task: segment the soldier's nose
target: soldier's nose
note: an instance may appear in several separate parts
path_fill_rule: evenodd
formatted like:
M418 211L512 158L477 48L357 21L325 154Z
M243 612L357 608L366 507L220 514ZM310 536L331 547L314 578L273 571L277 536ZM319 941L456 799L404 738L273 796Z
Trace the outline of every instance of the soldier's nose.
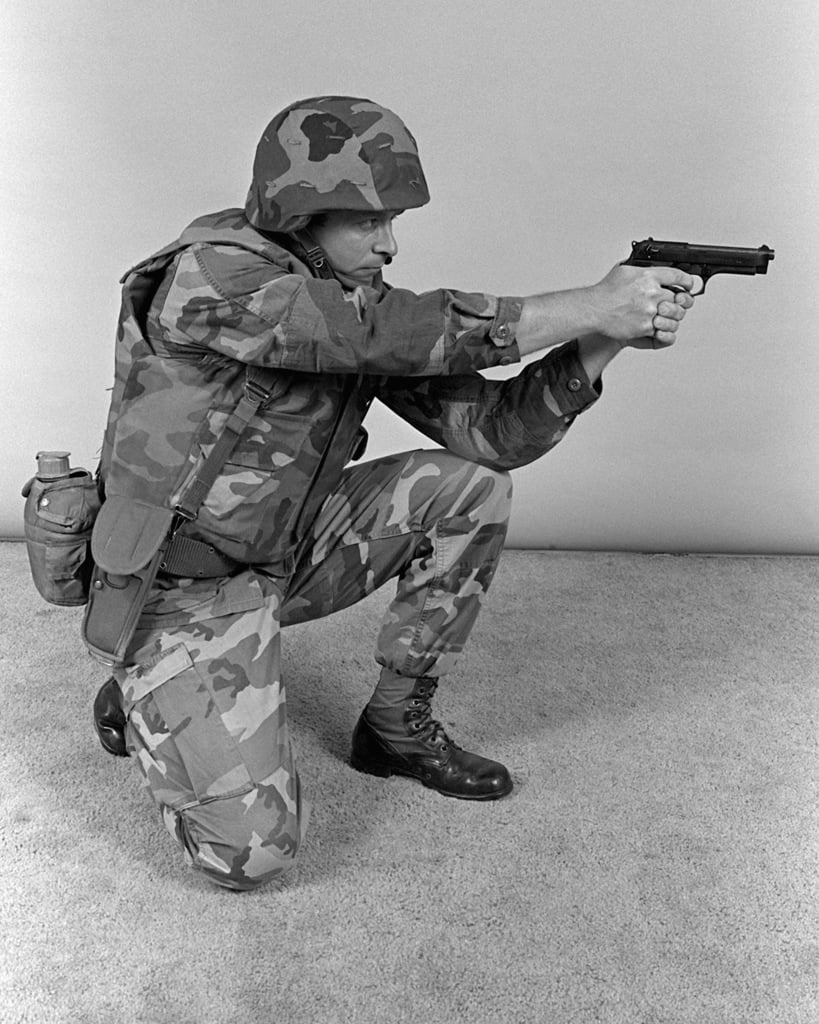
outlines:
M390 260L398 253L398 247L394 232L391 224L385 224L381 226L376 244L376 251L386 256Z

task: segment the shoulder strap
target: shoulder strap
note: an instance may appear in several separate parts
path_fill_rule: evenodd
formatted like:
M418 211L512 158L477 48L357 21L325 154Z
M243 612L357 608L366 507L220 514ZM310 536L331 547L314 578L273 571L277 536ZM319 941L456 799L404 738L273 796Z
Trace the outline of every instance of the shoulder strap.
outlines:
M216 442L186 489L174 511L183 520L192 521L197 518L198 511L225 463L230 456L252 417L269 400L276 371L252 366L248 366L246 373L243 395L224 427Z

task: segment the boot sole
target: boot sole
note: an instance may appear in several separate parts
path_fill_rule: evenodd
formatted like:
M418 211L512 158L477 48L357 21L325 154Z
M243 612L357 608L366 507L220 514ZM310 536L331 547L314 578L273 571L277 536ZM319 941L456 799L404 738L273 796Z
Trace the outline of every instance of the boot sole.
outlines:
M505 789L483 794L467 794L449 791L437 786L430 780L421 775L383 763L364 762L353 756L350 760L351 766L361 773L383 778L387 778L394 775L416 781L445 797L475 801L487 801L499 799L509 794L513 788L512 780Z

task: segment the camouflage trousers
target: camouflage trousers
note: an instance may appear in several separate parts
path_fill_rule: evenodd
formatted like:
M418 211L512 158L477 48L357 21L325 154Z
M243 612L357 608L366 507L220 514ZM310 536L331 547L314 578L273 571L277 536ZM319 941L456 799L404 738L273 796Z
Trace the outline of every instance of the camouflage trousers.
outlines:
M280 672L280 630L288 625L321 617L351 605L395 577L398 588L377 633L375 661L404 676L442 675L452 667L473 626L503 548L511 502L510 477L442 451L416 451L347 468L336 491L327 497L305 541L293 576L283 582L257 565L231 577L215 580L161 579L145 607L125 668L117 673L126 713L128 745L169 831L181 845L188 863L215 882L234 889L250 889L279 875L294 863L308 818L287 721L285 689Z

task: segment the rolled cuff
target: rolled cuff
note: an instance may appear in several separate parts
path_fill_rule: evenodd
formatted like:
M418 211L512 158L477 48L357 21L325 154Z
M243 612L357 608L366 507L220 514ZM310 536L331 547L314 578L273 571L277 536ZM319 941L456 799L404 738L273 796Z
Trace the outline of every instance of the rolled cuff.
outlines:
M576 339L563 347L555 380L551 390L564 415L575 415L585 409L599 398L603 389L602 377L595 382L591 382L579 357Z
M518 324L521 318L524 298L507 296L498 298L496 314L489 331L489 337L497 347L505 348L516 344Z

